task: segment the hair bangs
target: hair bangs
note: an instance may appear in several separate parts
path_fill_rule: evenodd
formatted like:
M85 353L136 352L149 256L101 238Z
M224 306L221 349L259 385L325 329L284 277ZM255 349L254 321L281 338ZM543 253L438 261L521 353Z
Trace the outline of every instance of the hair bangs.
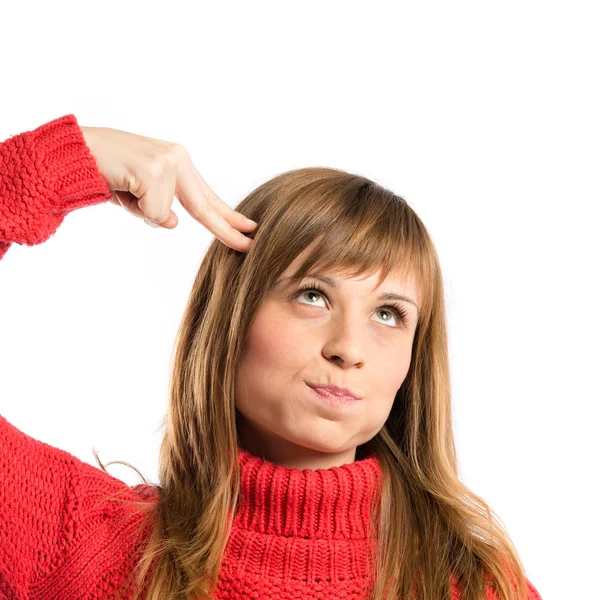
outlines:
M379 272L377 287L389 276L396 273L401 277L413 276L422 301L431 296L432 274L428 267L426 234L402 197L385 195L374 189L374 194L362 194L360 200L363 205L361 212L362 218L356 214L356 196L350 200L346 197L345 202L329 203L329 210L320 219L308 221L306 227L313 231L304 231L303 240L312 240L300 253L307 255L290 280L296 283L308 275L337 274L346 277L368 277ZM425 313L420 309L421 317Z

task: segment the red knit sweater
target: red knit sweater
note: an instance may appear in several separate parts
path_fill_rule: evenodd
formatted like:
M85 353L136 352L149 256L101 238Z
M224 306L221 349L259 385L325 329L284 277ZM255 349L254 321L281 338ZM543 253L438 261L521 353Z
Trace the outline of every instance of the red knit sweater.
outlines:
M103 600L113 597L117 586L135 566L147 528L137 529L141 519L130 506L105 497L113 495L129 499L156 499L157 489L151 485L130 486L67 452L30 437L0 416L0 599L21 600ZM370 513L379 491L380 463L374 455L347 465L314 471L291 469L267 461L239 448L241 496L221 570L216 599L364 599L373 576L374 542L369 530ZM35 245L50 238L70 210L107 201L112 196L89 150L74 115L67 115L29 132L17 135L0 144L0 259L12 243ZM536 588L529 582L529 600L541 600ZM461 598L453 581L452 600Z

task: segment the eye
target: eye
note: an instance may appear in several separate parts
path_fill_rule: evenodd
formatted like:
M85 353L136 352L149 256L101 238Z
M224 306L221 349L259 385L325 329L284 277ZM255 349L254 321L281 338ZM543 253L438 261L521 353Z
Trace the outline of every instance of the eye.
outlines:
M378 310L387 313L391 313L400 323L405 324L408 316L405 308L399 304L383 305ZM306 295L310 292L319 296L327 297L324 290L315 281L298 289L294 294L295 298L299 296ZM388 320L385 322L389 322L389 318Z

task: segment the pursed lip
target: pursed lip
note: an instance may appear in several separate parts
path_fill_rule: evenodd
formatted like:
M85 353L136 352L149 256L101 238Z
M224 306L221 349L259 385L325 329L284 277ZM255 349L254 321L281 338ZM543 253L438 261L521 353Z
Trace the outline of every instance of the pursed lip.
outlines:
M308 386L314 389L322 389L327 391L333 395L341 397L351 397L355 399L360 399L360 396L347 388L342 388L334 385L326 384L313 384L309 382L306 382Z

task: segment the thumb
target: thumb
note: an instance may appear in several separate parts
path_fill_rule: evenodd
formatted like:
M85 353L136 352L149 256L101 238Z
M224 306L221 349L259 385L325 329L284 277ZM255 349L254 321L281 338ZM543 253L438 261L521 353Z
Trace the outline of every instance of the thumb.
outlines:
M144 222L153 227L161 227L169 229L174 229L178 224L178 218L176 214L171 209L168 219L164 222L160 224L153 221L147 218L143 217Z
M130 192L119 190L115 190L111 192L114 198L116 197L117 201L116 204L120 204L126 211L144 220L147 224L168 229L174 229L178 224L178 217L171 209L168 219L161 224L155 223L145 217L143 212L138 205L138 198Z

